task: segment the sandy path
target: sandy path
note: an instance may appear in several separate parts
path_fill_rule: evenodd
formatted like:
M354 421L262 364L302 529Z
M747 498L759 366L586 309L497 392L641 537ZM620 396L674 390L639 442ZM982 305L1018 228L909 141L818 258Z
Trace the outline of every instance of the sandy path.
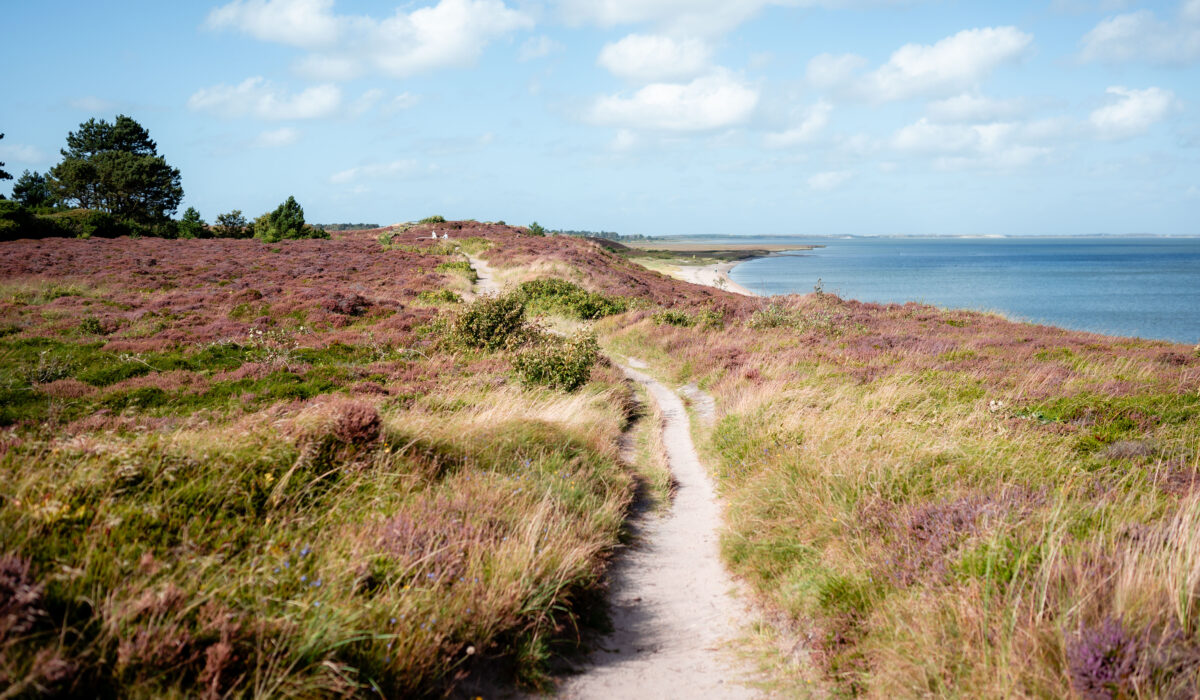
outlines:
M617 560L610 574L613 633L602 639L600 649L589 658L590 665L579 675L564 681L560 696L573 699L646 698L756 698L760 694L738 682L749 678L748 670L738 667L726 643L735 636L747 612L730 594L735 585L719 561L717 529L722 515L713 490L692 443L688 416L678 395L647 375L632 368L623 368L628 377L645 385L661 409L664 418L663 439L671 469L679 484L669 513L661 517L645 514L632 522L638 541Z
M739 262L731 262L711 265L701 266L678 265L675 276L689 282L713 287L748 296L759 296L742 285L735 282L729 277L728 272Z
M497 280L494 272L488 263L479 257L464 253L475 270L478 278L474 286L474 295L498 295L501 291L501 287Z

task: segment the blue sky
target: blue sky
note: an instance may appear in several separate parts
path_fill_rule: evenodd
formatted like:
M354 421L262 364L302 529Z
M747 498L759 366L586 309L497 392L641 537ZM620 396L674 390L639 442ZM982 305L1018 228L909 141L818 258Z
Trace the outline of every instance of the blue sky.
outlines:
M6 38L0 48L7 79L0 108L0 158L12 174L52 167L69 131L88 118L129 114L147 127L168 162L182 170L185 199L208 219L236 207L253 217L295 194L311 221L392 223L431 215L641 234L1048 234L1123 233L1200 234L1200 0L1156 3L1084 0L1005 3L765 0L416 0L251 0L155 2L26 2L5 8Z

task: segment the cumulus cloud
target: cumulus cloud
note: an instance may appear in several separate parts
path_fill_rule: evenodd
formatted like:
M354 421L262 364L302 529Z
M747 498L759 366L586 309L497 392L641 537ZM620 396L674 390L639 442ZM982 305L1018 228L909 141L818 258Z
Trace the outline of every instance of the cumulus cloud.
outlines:
M338 41L341 35L343 21L332 14L333 0L236 0L226 5L212 10L206 19L206 26L213 29L235 29L261 40L304 47L333 45Z
M1200 59L1200 0L1191 0L1181 5L1178 20L1171 22L1161 20L1152 10L1141 10L1104 19L1083 37L1080 59L1086 62L1118 63L1138 60L1163 65L1185 65Z
M1022 113L1025 108L1021 100L999 100L971 94L962 94L957 96L929 103L928 110L930 117L937 121L953 123L993 121L1015 117Z
M222 84L197 91L188 99L188 107L195 111L205 111L228 117L252 116L267 120L313 119L331 116L340 108L342 101L342 92L337 86L328 84L310 87L297 94L291 94L270 84L261 77L252 77L235 86Z
M863 88L868 97L882 101L898 100L923 95L943 94L972 87L1001 65L1012 62L1026 55L1032 43L1032 36L1011 26L964 30L930 45L910 44L903 46L892 54L888 62L866 77Z
M690 132L710 130L737 125L747 120L753 112L759 100L758 90L740 80L727 70L720 69L710 74L697 78L688 83L655 83L645 86L629 97L617 95L600 97L591 108L590 117L594 123L627 128Z
M396 77L403 77L440 68L468 65L474 62L492 39L534 26L532 18L524 13L510 8L501 0L441 0L435 5L406 12L402 7L385 19L333 14L333 0L236 0L211 12L206 23L209 28L236 30L261 40L297 46L314 51L299 62L299 67L305 74L321 80L345 80L373 71Z
M840 186L853 177L853 173L849 171L827 171L812 175L807 179L807 183L810 188L817 191L830 191Z
M337 172L330 176L330 182L337 184L343 184L361 180L381 180L394 179L410 175L416 172L418 168L417 162L411 159L364 165Z
M1108 87L1106 93L1117 97L1115 101L1092 112L1089 119L1098 136L1105 139L1114 139L1127 138L1144 132L1156 123L1163 120L1169 113L1178 107L1178 101L1172 91L1154 87L1139 90L1118 86Z
M768 147L777 148L790 147L810 142L815 139L816 135L829 123L833 107L830 103L822 100L809 109L803 121L796 126L783 132L770 133L765 136L765 143Z
M254 146L262 148L278 148L292 145L299 141L301 134L300 130L290 127L283 127L278 129L262 131L254 142Z
M891 145L895 150L915 155L933 156L935 166L946 169L960 169L970 167L1010 169L1031 165L1051 153L1048 143L1061 136L1065 125L1056 121L1026 122L995 122L976 124L942 124L923 118L900 129L892 136Z
M599 55L597 63L619 77L637 81L649 82L687 79L703 73L708 68L711 51L706 43L696 38L678 39L663 35L630 34L619 41L605 45Z
M657 24L672 31L686 34L713 35L728 31L755 15L767 6L813 4L796 0L561 0L560 9L567 22L573 24L594 24L606 27L626 24L649 23Z

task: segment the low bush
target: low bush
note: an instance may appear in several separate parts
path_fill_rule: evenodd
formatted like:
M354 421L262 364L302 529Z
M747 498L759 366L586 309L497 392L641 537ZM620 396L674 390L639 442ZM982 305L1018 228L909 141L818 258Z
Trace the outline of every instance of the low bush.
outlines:
M449 289L439 289L437 290L429 290L423 291L418 294L418 300L429 303L461 303L462 299L460 295Z
M434 215L422 219L417 222L420 224L432 224L445 223L446 219L440 215Z
M652 315L652 320L658 325L668 325L680 327L690 327L696 325L696 319L690 314L683 311L670 309L658 312Z
M569 392L577 389L588 382L592 368L599 355L599 347L595 336L589 332L566 338L548 335L543 335L516 356L513 361L514 368L525 383L540 385Z
M473 283L477 281L478 277L475 270L468 261L462 260L439 263L435 269L440 272L460 274Z
M500 296L480 298L461 311L452 324L451 336L454 341L470 347L493 350L511 346L520 340L521 333L525 326L525 305L522 297L516 294L509 294Z
M585 320L592 320L624 312L628 307L626 300L590 292L573 283L559 279L542 279L522 283L518 290L528 305L534 309L552 313L558 313Z

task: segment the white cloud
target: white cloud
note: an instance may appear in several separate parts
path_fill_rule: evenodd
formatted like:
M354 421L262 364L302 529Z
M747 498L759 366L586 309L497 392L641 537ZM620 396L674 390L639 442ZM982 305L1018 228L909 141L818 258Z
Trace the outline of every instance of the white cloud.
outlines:
M831 104L822 100L809 109L803 121L797 126L785 131L767 134L764 140L767 147L778 148L789 147L811 142L822 129L828 125L833 108Z
M928 110L930 117L937 121L955 123L992 121L1011 118L1020 115L1025 108L1021 100L1000 100L969 94L962 94L954 97L929 103Z
M811 189L819 191L830 191L840 186L853 177L853 173L849 171L827 171L819 173L813 175L807 179L807 184Z
M410 175L416 172L418 168L417 162L413 160L397 160L392 162L371 164L352 168L338 172L330 176L330 182L337 184L343 184L359 180L380 180L393 179Z
M523 43L518 53L519 60L524 61L529 61L544 57L564 50L564 45L556 41L545 35L540 35L528 39Z
M630 34L619 41L605 45L599 55L597 63L619 77L644 82L687 79L703 73L708 68L711 51L705 42L695 38L677 39L663 35Z
M332 45L339 40L343 22L331 13L334 0L236 0L226 5L212 10L207 17L206 26L213 29L235 29L261 40L303 47Z
M491 39L534 26L532 18L524 13L507 7L502 0L439 0L438 4L406 12L401 7L390 17L380 19L364 16L336 15L332 13L332 0L236 0L211 12L206 25L215 29L234 29L261 40L297 46L313 50L297 66L306 74L320 80L347 80L371 71L402 77L441 68L468 65L475 61Z
M1001 65L1017 60L1026 54L1032 43L1032 36L1010 26L963 30L932 45L907 44L894 52L887 63L866 77L863 88L871 99L883 101L904 99L916 96L944 93L972 87Z
M421 101L421 97L405 92L394 97L383 109L384 113L390 115L412 108Z
M609 147L615 151L629 151L636 147L639 143L639 139L636 133L627 129L620 129L614 137Z
M562 0L559 7L569 24L589 23L607 27L625 24L648 23L659 24L674 33L713 35L728 31L750 18L769 5L785 5L814 4L793 0Z
M995 122L976 124L939 124L924 118L900 129L894 134L891 143L895 150L915 155L933 156L935 166L945 169L961 169L969 167L981 167L999 169L1011 169L1025 167L1049 155L1052 149L1045 144L1061 136L1063 125L1057 122Z
M228 117L252 116L267 120L312 119L331 116L340 108L342 101L342 91L335 85L319 85L308 88L299 93L291 95L267 82L261 77L252 77L235 86L223 84L199 90L188 99L188 107L195 111L205 111Z
M1114 86L1107 89L1108 94L1117 96L1117 101L1093 111L1089 119L1099 136L1105 139L1116 139L1134 136L1147 130L1156 123L1162 120L1172 111L1178 107L1178 101L1173 92L1152 86L1142 90Z
M254 142L254 146L262 148L278 148L292 145L298 142L301 136L301 132L297 129L290 127L283 127L278 129L262 131Z
M686 84L656 83L645 86L628 98L617 95L601 97L593 105L590 116L591 120L599 124L629 128L674 131L703 131L732 126L746 121L754 111L759 99L758 90L740 81L727 70L720 69L711 74L698 78Z
M38 165L48 161L48 156L36 147L28 144L11 143L4 141L0 141L0 161L15 163Z
M1188 64L1200 58L1200 0L1192 0L1181 5L1178 22L1161 21L1153 11L1143 10L1119 15L1103 20L1083 37L1080 58L1086 62L1096 61L1114 63L1142 60L1157 64L1172 65Z

